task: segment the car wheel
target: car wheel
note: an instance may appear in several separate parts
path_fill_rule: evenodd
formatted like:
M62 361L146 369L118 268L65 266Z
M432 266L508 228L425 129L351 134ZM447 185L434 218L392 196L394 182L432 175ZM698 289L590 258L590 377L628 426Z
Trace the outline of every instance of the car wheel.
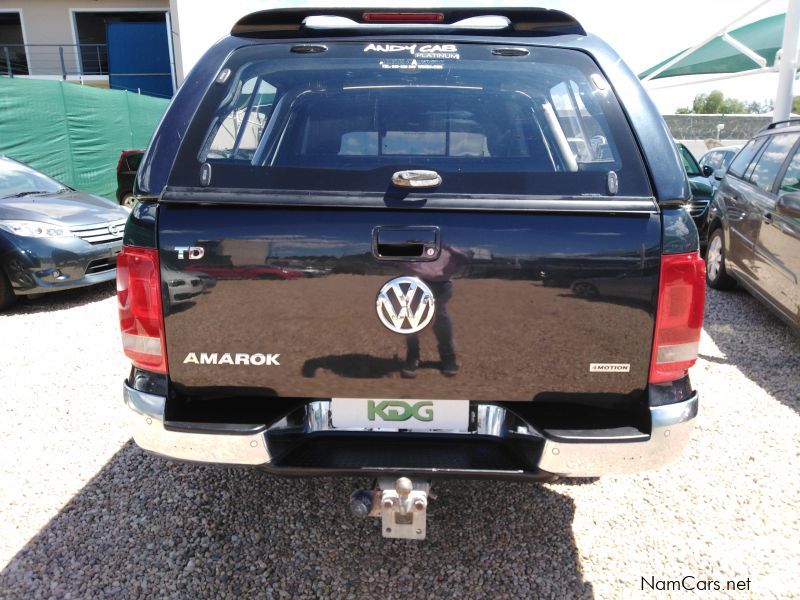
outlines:
M15 303L17 298L6 275L0 269L0 310L3 310L11 306Z
M122 199L120 203L123 207L127 208L132 210L137 201L136 197L132 194L125 194Z
M712 233L708 243L706 258L706 279L709 286L715 289L722 290L732 289L736 285L736 281L727 274L725 267L725 258L723 232L721 228L717 228Z
M578 282L573 285L572 289L574 294L579 297L588 299L593 298L599 295L598 289L593 285L589 283L585 282Z

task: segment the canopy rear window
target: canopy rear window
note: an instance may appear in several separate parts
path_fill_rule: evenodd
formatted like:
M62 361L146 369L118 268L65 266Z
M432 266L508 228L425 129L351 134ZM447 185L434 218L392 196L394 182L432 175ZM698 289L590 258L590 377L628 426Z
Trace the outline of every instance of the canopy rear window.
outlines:
M443 182L433 193L525 195L608 195L609 171L617 174L619 196L650 196L650 188L637 146L611 88L589 56L574 50L533 47L510 49L495 45L455 43L416 43L338 42L315 46L313 51L298 52L297 44L271 44L245 48L233 54L226 67L232 72L224 83L213 83L185 139L169 184L176 186L197 186L201 163L211 164L211 188L242 188L266 190L386 191L394 171L413 169L436 170Z

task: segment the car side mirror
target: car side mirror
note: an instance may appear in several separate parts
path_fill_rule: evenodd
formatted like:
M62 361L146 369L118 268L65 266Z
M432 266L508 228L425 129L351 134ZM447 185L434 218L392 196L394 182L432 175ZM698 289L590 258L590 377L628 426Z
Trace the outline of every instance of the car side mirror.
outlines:
M789 217L800 218L800 192L791 192L781 195L776 205L776 210L778 214Z
M713 170L713 175L716 180L721 181L723 178L725 174L725 169L721 168L714 171Z
M710 166L705 164L702 168L702 172L705 177L709 177L713 175L715 173L714 169Z

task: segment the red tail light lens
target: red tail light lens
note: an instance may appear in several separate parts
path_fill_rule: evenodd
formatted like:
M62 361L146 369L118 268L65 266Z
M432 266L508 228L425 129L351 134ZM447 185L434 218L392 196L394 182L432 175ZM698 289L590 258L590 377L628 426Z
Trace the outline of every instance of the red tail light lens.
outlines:
M120 155L116 169L117 174L123 170L123 161L125 161L127 157L132 151L128 150L123 150ZM127 169L127 164L126 166L126 171Z
M703 319L705 299L705 264L698 252L682 254L662 255L661 260L660 285L659 291L653 351L649 379L650 383L660 383L672 381L683 377L696 362Z
M443 22L444 18L443 13L401 13L364 13L362 17L364 22L371 23L438 23Z
M168 373L161 296L159 262L157 249L125 246L117 259L117 295L122 342L125 353L137 367L164 374Z

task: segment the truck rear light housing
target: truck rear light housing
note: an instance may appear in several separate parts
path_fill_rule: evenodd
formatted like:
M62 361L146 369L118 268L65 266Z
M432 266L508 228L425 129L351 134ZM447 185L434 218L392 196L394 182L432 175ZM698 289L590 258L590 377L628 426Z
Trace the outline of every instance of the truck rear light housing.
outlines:
M401 12L366 12L362 17L364 22L371 23L440 23L444 21L444 13L423 13Z
M116 172L119 173L124 170L128 170L128 164L123 164L127 159L127 157L131 154L138 152L137 150L123 150L121 153L117 163Z
M124 352L131 359L134 366L150 371L164 374L168 373L162 307L158 251L154 248L144 248L124 245L117 259L117 293L121 335Z
M511 25L510 19L502 15L481 15L471 16L450 22L445 22L445 13L416 13L396 12L382 13L364 13L358 16L353 15L347 16L332 14L309 15L304 18L302 22L303 27L310 30L366 30L391 28L414 29L459 31L486 30L501 30L508 29ZM257 27L252 25L243 25L239 22L234 28L233 33L245 29L250 33Z
M702 326L705 300L705 263L697 251L689 253L661 255L660 280L653 347L649 379L650 383L663 383L676 380L684 376L697 360L699 343Z

